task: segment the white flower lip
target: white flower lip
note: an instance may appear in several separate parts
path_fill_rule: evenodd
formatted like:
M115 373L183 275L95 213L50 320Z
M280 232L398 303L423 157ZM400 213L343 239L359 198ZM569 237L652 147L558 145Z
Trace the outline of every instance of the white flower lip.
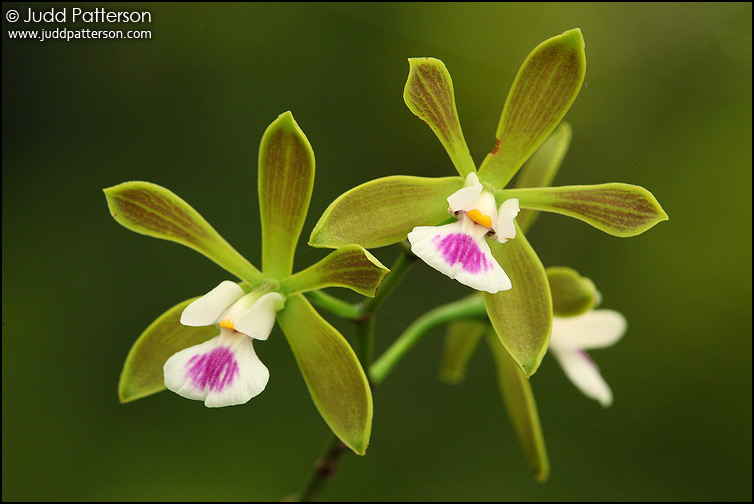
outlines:
M478 290L495 293L512 288L510 280L493 256L485 238L487 236L501 243L515 237L516 229L513 220L518 213L518 199L510 199L504 202L498 211L495 205L495 197L490 193L485 191L476 174L471 172L466 178L464 187L448 196L449 212L457 218L457 222L441 226L417 226L407 235L413 253L419 257L432 267L463 284Z
M568 377L577 388L589 398L597 400L602 406L607 407L612 404L613 396L610 388L600 373L596 365L585 351L585 349L600 348L613 345L623 336L627 326L625 318L618 312L611 310L592 310L579 316L563 318L554 316L550 345L550 349Z
M165 385L170 390L186 398L203 401L207 407L218 407L243 404L263 391L269 379L269 371L257 356L253 346L253 339L267 340L275 323L277 311L283 308L285 300L283 296L275 291L260 296L258 292L244 293L243 289L232 281L224 281L207 294L188 305L181 315L181 324L192 326L219 325L220 334L205 342L182 350L169 357L163 368Z
M624 316L617 311L605 309L591 310L581 315L573 317L553 317L553 333L550 344L550 348L567 349L588 349L609 347L617 343L626 331L627 323Z
M269 379L269 371L259 359L253 347L253 340L243 334L222 327L219 335L205 342L180 351L169 358L163 367L165 384L168 389L186 398L203 401L207 407L220 407L246 403L265 389Z
M486 231L482 226L475 225L465 214L462 220L439 227L429 226L415 227L408 235L412 252L432 267L463 284L478 290L494 293L512 288L508 277L494 258L484 238Z

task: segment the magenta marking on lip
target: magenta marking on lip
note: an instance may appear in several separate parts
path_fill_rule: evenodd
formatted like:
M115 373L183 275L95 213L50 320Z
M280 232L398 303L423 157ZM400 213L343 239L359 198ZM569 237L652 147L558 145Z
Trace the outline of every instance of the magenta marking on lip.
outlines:
M191 379L193 386L199 390L204 390L208 385L211 392L221 392L226 388L231 385L235 378L239 373L239 369L238 364L229 348L225 347L218 347L207 353L193 356L186 364L186 377Z
M452 266L457 263L461 263L463 270L473 274L477 274L489 270L492 266L478 246L472 236L461 233L453 233L443 237L440 235L433 237L433 241L442 255L446 263Z
M592 365L596 367L596 365L593 360L590 356L585 350L581 349L577 349L577 353L585 360L587 361Z

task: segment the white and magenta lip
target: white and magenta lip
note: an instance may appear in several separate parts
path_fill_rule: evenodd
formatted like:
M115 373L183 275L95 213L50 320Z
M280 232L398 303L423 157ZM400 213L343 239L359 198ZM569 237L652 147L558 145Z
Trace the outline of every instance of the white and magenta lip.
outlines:
M169 357L163 368L165 385L170 390L186 398L204 401L207 407L219 407L245 403L263 391L269 381L269 371L256 354L252 340L266 340L273 329L277 311L283 308L285 300L282 295L276 292L261 293L255 291L247 294L237 283L224 281L208 293L189 304L181 314L181 324L196 327L216 324L220 332L217 336L203 343L182 350Z
M449 212L459 220L443 226L417 226L407 235L412 247L412 252L434 268L466 285L479 290L494 293L511 288L511 282L503 270L494 258L486 241L485 236L502 243L515 237L516 231L513 220L519 212L518 199L508 199L496 210L494 196L484 190L475 173L470 173L466 179L465 186L448 197Z

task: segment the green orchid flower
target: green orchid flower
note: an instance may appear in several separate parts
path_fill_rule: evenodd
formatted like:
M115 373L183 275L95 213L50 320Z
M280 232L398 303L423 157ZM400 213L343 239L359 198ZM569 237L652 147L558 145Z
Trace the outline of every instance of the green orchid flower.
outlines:
M536 371L548 346L553 316L550 292L544 267L522 232L517 213L527 213L530 220L536 211L549 211L578 218L614 236L634 236L668 218L652 194L642 187L619 183L584 186L546 187L505 187L522 165L555 130L579 92L585 73L584 41L580 29L573 29L543 42L530 53L520 69L509 92L497 130L495 146L477 170L464 139L456 109L453 86L448 70L440 60L429 58L409 58L410 70L403 97L410 110L430 126L451 158L459 176L436 178L405 176L391 176L367 182L341 195L326 209L310 236L310 246L336 248L353 242L368 248L389 245L408 238L413 252L432 267L474 289L483 291L487 311L501 343L528 377ZM559 129L561 137L569 132Z
M126 182L104 190L110 211L117 222L135 232L179 243L198 251L237 277L241 282L224 281L204 296L183 301L162 314L138 338L127 357L120 380L119 395L123 403L168 389L184 397L204 401L206 406L214 407L245 403L265 389L270 372L256 354L252 340L267 340L276 320L289 343L316 407L335 434L356 453L364 454L370 437L372 416L372 397L367 378L353 350L340 333L320 316L301 293L331 286L345 287L372 297L388 269L358 244L341 247L305 270L292 274L294 253L307 213L314 181L314 155L308 140L288 111L278 117L265 131L260 145L258 182L262 235L262 270L257 269L220 236L195 209L169 190L148 182Z

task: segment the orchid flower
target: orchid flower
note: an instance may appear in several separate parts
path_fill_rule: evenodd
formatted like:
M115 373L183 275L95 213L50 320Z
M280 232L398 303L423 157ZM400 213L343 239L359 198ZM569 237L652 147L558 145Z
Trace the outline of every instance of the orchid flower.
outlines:
M589 311L575 317L554 317L550 346L550 350L559 363L566 375L576 387L588 397L596 400L606 408L612 404L613 398L611 390L601 375L597 366L585 350L612 346L622 337L626 329L626 320L621 314L612 310L601 309Z
M257 269L228 243L194 208L166 188L147 182L127 182L105 189L109 210L117 222L135 232L179 243L198 251L237 277L241 282L224 281L203 296L181 302L158 317L138 338L125 361L119 385L119 396L123 403L168 389L184 397L203 401L207 408L243 404L263 391L271 374L257 355L252 340L266 341L277 321L289 344L317 409L335 434L356 453L364 455L371 431L372 397L366 375L352 348L338 331L318 314L302 293L332 286L346 287L372 297L388 270L362 246L347 244L311 266L292 275L294 254L306 215L314 182L314 157L311 146L290 112L283 113L266 129L260 146L258 183L262 236L262 270Z
M403 97L409 109L429 125L448 153L459 176L436 178L408 176L391 176L369 181L338 196L325 211L311 233L310 246L335 248L353 242L367 248L387 246L408 238L414 253L434 268L468 286L483 291L487 312L501 342L528 377L536 371L548 347L553 313L547 279L543 265L514 218L518 212L549 211L577 218L609 234L625 237L640 234L668 217L652 194L642 187L619 183L584 186L546 187L505 187L524 164L558 126L578 94L585 75L584 39L578 27L540 43L527 57L514 80L503 109L493 149L477 169L464 138L456 108L452 79L443 62L433 58L412 58ZM448 210L458 220L442 226L448 218Z
M180 323L186 326L205 326L217 323L221 334L208 341L179 351L168 359L164 366L165 385L170 390L186 398L204 400L206 406L212 407L242 404L263 391L269 379L269 371L256 354L253 345L253 339L266 340L273 328L276 314L284 305L284 297L276 291L261 295L257 291L245 295L242 288L232 281L225 281L207 294L188 305L181 315Z
M496 209L493 195L483 190L476 173L471 173L467 176L464 188L460 189L447 198L450 213L459 220L442 226L417 226L407 236L412 248L412 252L431 266L463 284L478 290L494 293L512 288L510 280L493 256L484 238L489 237L502 244L516 236L516 228L513 220L519 211L518 199L508 199Z

